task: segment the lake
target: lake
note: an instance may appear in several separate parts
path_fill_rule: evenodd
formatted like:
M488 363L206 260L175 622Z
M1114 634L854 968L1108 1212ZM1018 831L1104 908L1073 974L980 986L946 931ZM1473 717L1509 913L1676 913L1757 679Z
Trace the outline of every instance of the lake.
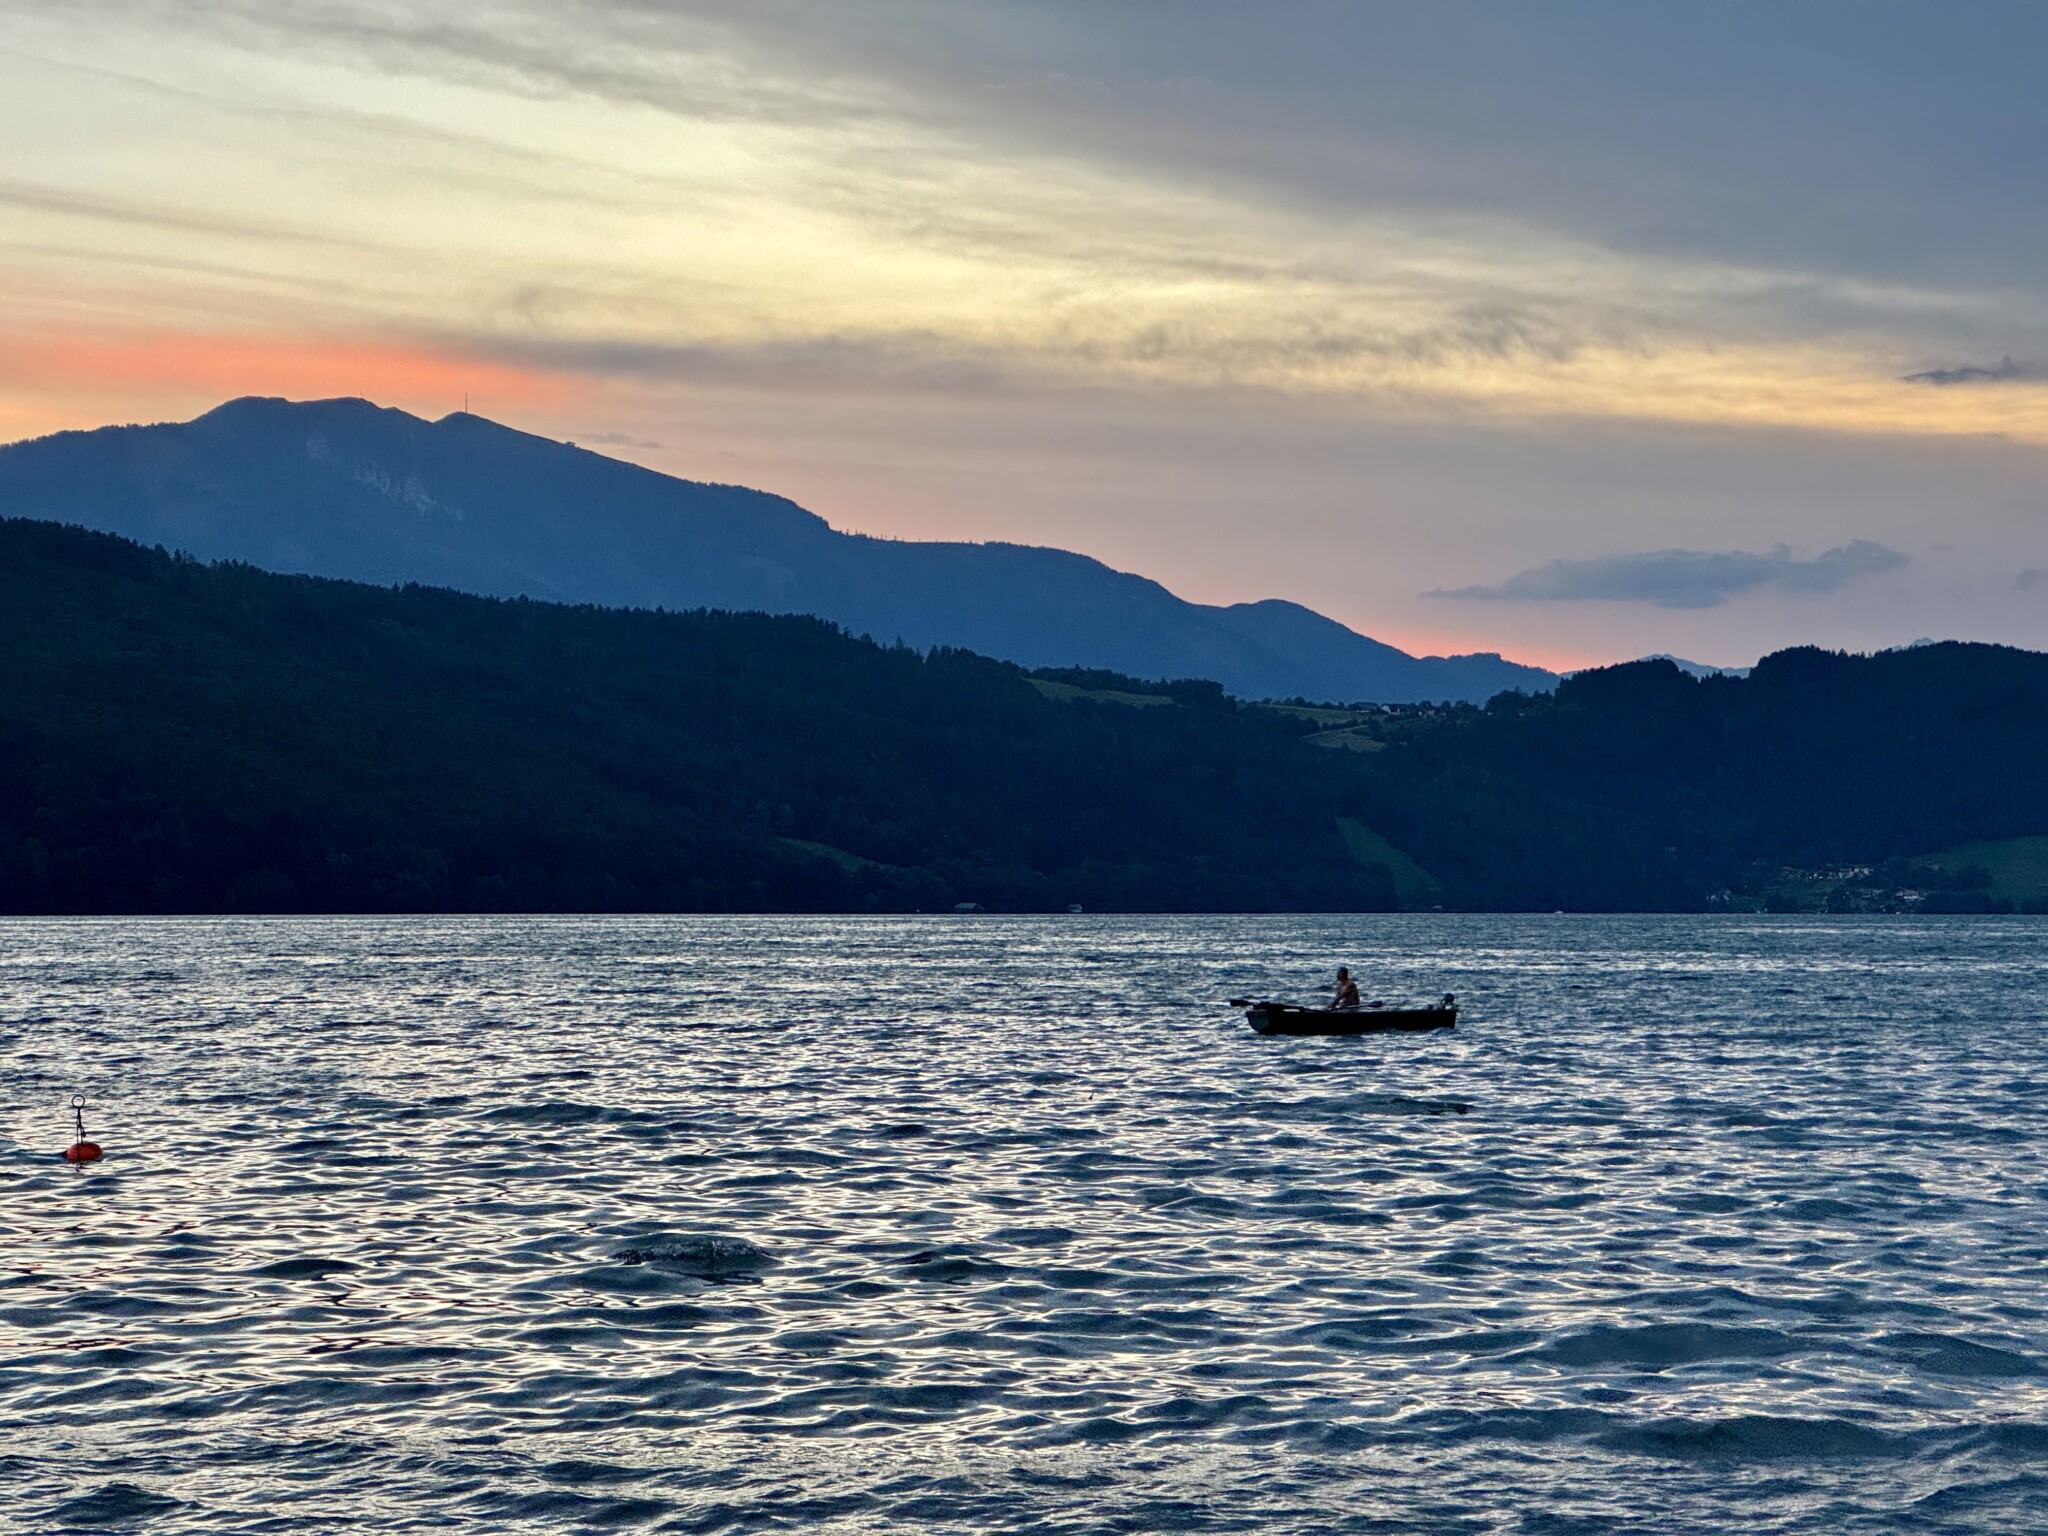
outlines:
M1305 918L615 918L8 921L0 935L0 1507L35 1530L683 1531L2036 1532L2048 1503L2048 921L1435 915ZM1260 1039L1221 1000L1244 993L1305 996L1341 962L1390 1002L1457 992L1466 1011L1454 1033L1354 1039ZM104 1161L65 1166L75 1090Z

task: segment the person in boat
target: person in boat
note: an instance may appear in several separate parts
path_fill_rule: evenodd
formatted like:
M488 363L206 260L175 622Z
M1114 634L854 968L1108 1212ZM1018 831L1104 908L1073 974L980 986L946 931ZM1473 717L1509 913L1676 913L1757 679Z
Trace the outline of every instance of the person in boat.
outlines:
M1360 992L1347 967L1340 966L1337 972L1335 985L1333 1007L1341 1009L1354 1009L1361 1006Z

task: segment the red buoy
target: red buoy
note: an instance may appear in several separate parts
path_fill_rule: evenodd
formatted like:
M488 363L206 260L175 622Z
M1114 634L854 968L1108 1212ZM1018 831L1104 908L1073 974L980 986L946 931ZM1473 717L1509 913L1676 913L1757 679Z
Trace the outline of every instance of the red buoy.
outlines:
M95 1161L103 1155L102 1147L86 1139L82 1116L85 1100L82 1095L74 1095L72 1103L77 1131L78 1140L63 1153L66 1162L77 1164Z

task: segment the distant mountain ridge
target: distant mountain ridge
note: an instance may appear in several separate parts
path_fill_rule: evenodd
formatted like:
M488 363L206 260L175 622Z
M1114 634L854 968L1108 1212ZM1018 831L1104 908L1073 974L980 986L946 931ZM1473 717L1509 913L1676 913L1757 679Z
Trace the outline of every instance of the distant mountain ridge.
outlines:
M1636 658L1636 660L1646 662L1668 661L1684 674L1696 678L1719 676L1741 678L1750 675L1752 667L1725 667L1693 661L1667 653L1659 652Z
M902 542L840 532L789 499L750 489L683 480L459 412L434 422L357 399L300 402L253 397L232 401L188 423L75 431L0 447L0 514L76 524L216 560L387 585L411 582L482 594L605 606L808 613L885 641L959 647L1028 666L1097 666L1142 678L1208 678L1240 697L1390 702L1483 701L1500 691L1551 689L1556 674L1489 654L1418 658L1280 599L1215 607L1184 601L1157 583L1068 551L1004 543Z

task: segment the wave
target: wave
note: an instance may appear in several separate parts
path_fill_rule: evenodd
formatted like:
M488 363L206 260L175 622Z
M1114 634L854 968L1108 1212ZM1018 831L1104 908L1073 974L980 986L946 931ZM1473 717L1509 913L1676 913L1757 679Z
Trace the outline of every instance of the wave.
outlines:
M653 1265L703 1278L719 1278L756 1273L776 1263L774 1257L742 1238L720 1235L674 1235L640 1239L617 1250L613 1256L617 1263L630 1266Z

